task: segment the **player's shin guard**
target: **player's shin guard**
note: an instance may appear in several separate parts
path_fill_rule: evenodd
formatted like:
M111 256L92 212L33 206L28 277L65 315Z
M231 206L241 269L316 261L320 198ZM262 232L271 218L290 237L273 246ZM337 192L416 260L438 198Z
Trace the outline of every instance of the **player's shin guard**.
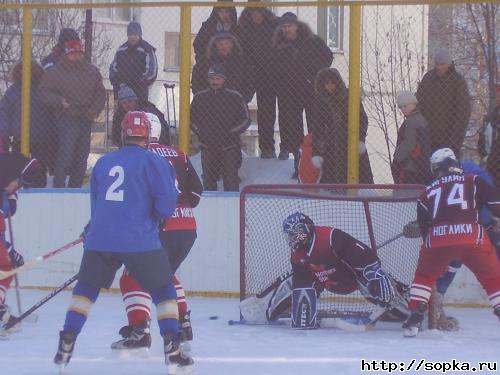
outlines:
M125 269L120 280L120 288L127 315L129 326L134 327L140 327L150 320L151 300L151 296L146 292L142 288L136 280Z
M164 336L168 331L177 337L178 331L178 311L174 284L170 283L169 284L151 291L151 295L154 303L156 305L158 325L159 325L161 335Z
M88 315L99 294L99 289L85 283L78 281L74 289L71 301L66 316L64 327L64 332L73 332L75 336L79 334L85 323Z
M292 291L292 328L299 329L316 329L316 318L317 312L316 308L317 302L316 290L313 288L297 288Z

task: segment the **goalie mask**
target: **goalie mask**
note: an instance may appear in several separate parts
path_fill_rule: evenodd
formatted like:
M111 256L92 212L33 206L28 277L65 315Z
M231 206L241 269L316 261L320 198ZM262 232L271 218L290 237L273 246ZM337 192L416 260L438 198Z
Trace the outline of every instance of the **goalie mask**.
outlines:
M453 151L449 148L443 148L437 150L431 155L430 160L430 168L433 176L437 178L451 173L463 173L460 163L457 159Z
M287 217L283 223L283 231L287 237L287 240L290 248L294 251L300 247L306 245L308 241L312 238L314 231L314 224L312 220L307 216L299 212L297 212Z

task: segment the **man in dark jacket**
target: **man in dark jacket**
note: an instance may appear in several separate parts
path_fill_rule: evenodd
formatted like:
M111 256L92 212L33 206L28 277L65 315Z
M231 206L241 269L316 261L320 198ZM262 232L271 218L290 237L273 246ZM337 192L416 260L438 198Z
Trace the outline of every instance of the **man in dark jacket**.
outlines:
M112 135L113 144L118 147L122 147L122 128L121 124L125 116L128 111L142 111L147 113L151 113L156 115L160 121L162 129L159 142L163 144L170 145L169 125L165 118L163 113L152 103L146 100L140 100L134 91L126 85L122 84L118 92L118 101L119 105L113 116Z
M314 79L319 70L330 66L333 60L333 53L319 36L313 34L308 25L298 20L295 14L288 12L280 18L280 25L276 30L273 39L274 54L272 67L278 93L278 103L280 118L279 123L281 140L279 160L286 160L292 152L297 160L299 148L303 138L303 110L305 109L309 129L310 125L314 88Z
M193 43L193 47L195 55L195 61L198 62L205 56L210 41L217 33L224 32L234 33L237 22L237 13L235 7L224 8L226 7L214 7L208 19L202 23L202 25Z
M85 61L81 41L74 40L65 43L65 56L52 68L45 72L40 83L39 90L41 101L52 110L55 120L55 125L59 138L59 144L55 163L54 182L53 187L66 187L66 176L69 172L69 180L68 187L75 188L81 188L87 165L87 159L90 152L91 132L91 124L104 108L105 100L105 90L99 70L93 65Z
M142 39L142 29L140 24L135 21L131 21L127 27L127 42L121 45L118 49L109 70L109 77L114 89L115 99L117 97L120 84L124 83L134 90L134 91L141 100L148 100L148 87L156 80L158 68L157 59L155 53L155 48Z
M223 67L225 74L225 87L239 92L244 98L247 103L251 100L254 91L251 80L251 71L246 59L243 55L242 49L237 39L231 33L223 32L215 35L210 41L206 55L202 58L194 65L192 75L192 87L193 95L210 87L206 77L211 66L215 64L219 64Z
M271 70L273 53L272 44L272 38L276 29L278 22L275 16L268 8L245 8L241 14L238 22L237 33L244 54L249 62L251 74L251 79L256 90L257 108L257 117L259 144L262 158L276 158L274 147L274 126L276 118L276 88L274 78Z
M203 174L203 184L205 190L217 190L217 180L221 174L223 179L224 191L239 191L239 185L238 170L240 166L241 156L240 134L244 132L250 124L250 119L247 104L241 95L237 92L224 87L225 81L224 71L222 65L214 65L209 69L208 76L210 88L195 94L191 106L191 127L194 133L198 135L201 145L201 155Z
M450 147L458 156L465 137L471 112L471 101L466 82L464 79L455 69L451 55L446 49L440 48L435 51L433 58L435 67L424 75L418 87L416 95L422 114L429 123L429 127L431 148L431 152L437 149L445 146Z
M493 176L494 182L497 187L500 187L500 84L496 84L496 107L484 118L484 127L480 134L479 145L479 152L482 157L487 159L486 162L486 167L489 173Z

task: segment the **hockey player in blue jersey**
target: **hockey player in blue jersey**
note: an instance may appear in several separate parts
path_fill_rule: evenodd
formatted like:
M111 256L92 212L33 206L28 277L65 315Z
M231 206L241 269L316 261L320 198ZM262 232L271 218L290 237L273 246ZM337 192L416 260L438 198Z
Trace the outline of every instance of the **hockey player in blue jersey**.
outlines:
M157 320L164 343L165 360L171 374L176 374L182 364L179 364L178 315L175 289L171 281L173 276L167 255L161 245L158 232L160 220L169 218L174 211L178 194L175 184L175 174L172 166L159 156L147 150L146 145L150 132L150 124L144 112L128 112L122 123L122 134L124 147L100 158L93 169L90 185L91 215L90 226L85 236L84 251L78 278L60 337L58 350L53 362L61 366L67 365L72 355L76 339L82 329L91 308L98 296L100 288L109 288L117 271L123 264L145 290L149 291L157 310ZM183 373L190 369L183 368Z

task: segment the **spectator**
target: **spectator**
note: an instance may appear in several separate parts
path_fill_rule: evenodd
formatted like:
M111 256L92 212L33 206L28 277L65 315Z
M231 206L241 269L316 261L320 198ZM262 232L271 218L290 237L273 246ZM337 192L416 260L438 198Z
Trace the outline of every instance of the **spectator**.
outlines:
M311 129L311 121L314 87L314 78L319 70L330 66L333 60L333 53L319 36L313 34L308 25L299 21L294 13L287 12L280 18L279 25L273 36L273 48L274 54L272 62L272 73L276 80L279 112L279 122L281 141L279 159L284 160L288 159L290 153L294 153L295 161L295 172L297 168L299 155L298 151L303 138L303 112L305 108L309 132Z
M68 187L77 188L82 186L87 164L87 159L90 151L91 131L91 126L104 107L105 101L105 92L101 75L96 67L85 60L81 41L73 40L65 43L65 56L52 68L45 72L40 83L40 93L42 101L53 111L55 120L55 127L59 137L59 145L57 151L53 186L58 188L66 186L66 176L69 172L69 180Z
M418 87L416 95L422 115L426 118L429 123L429 128L431 151L444 147L450 147L458 156L464 140L471 112L471 103L466 81L456 70L450 53L445 48L438 48L435 52L433 56L435 67L424 75Z
M233 33L236 27L237 21L237 13L235 7L230 7L226 8L222 7L214 7L208 19L202 23L202 25L193 43L195 58L196 62L200 61L206 53L210 40L217 34L221 32L228 32Z
M122 129L121 125L126 113L130 111L141 111L154 114L159 118L162 128L159 143L170 145L169 125L165 119L164 114L152 103L146 100L140 100L131 88L124 84L122 84L118 92L118 102L119 104L113 116L112 135L113 144L118 147L122 147Z
M31 67L30 134L30 152L41 163L45 166L53 166L53 134L46 107L42 104L39 93L39 84L44 72L42 66L32 59ZM4 96L0 102L0 137L3 141L5 151L9 151L20 152L21 126L22 84L22 62L18 62L14 67L12 73L12 79L13 83L6 91ZM39 178L34 180L32 187L45 187L46 183L46 176L42 172Z
M250 120L247 106L242 96L238 92L225 88L225 77L223 68L219 63L209 68L208 77L210 88L195 94L191 106L191 127L198 136L201 144L201 154L204 190L217 190L217 180L222 174L224 191L239 191L238 171L241 164L241 155L240 134L248 128Z
M278 22L274 14L268 9L260 7L258 8L245 8L241 14L238 21L237 33L245 56L247 57L250 66L251 80L256 90L257 108L257 119L259 143L262 158L276 158L274 147L274 126L276 118L276 89L271 69L272 63L272 38Z
M44 70L47 70L55 66L58 61L64 56L65 46L65 42L72 40L80 40L79 36L75 29L71 28L63 28L60 33L59 37L58 42L53 48L50 54L41 60L41 64Z
M250 73L250 69L244 56L240 44L236 38L231 33L224 32L216 35L211 39L205 56L194 65L192 75L192 87L193 95L210 87L206 77L209 69L212 65L217 64L221 65L225 72L225 87L239 92L244 98L247 103L252 99L253 91Z
M315 90L316 94L314 110L313 135L313 165L322 169L321 183L328 183L347 184L347 177L348 159L347 155L348 147L347 143L348 135L348 90L338 70L333 68L324 68L317 75L315 81ZM361 102L360 105L359 150L359 183L373 184L373 177L369 158L366 149L365 142L368 126L368 119Z
M131 21L127 27L127 41L118 48L109 71L109 78L113 86L115 99L117 98L120 85L123 83L132 88L140 100L148 100L148 87L156 80L158 68L157 58L155 53L156 49L147 42L142 39L142 29L140 24L136 21Z
M422 115L418 107L418 103L417 99L413 93L409 91L402 91L397 95L396 102L398 107L404 115L405 119L398 131L397 142L391 167L395 183L400 184L420 184L427 185L431 180L429 160L430 154L430 149L428 137L428 122Z
M496 84L496 93L495 97L496 101L496 107L484 118L484 126L480 134L479 145L479 151L481 156L486 159L486 167L489 173L493 176L494 182L497 187L500 187L500 110L500 84Z

